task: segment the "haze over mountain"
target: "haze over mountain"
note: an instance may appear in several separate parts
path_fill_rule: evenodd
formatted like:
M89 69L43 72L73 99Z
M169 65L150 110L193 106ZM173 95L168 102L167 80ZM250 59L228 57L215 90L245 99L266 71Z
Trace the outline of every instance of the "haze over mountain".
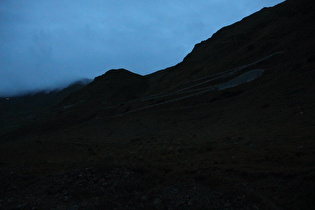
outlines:
M206 0L185 1L181 0L165 1L148 1L142 0L135 3L119 0L112 0L89 2L82 0L74 1L70 3L62 0L46 1L38 0L22 1L6 0L0 2L0 96L9 96L42 89L54 89L67 86L71 82L85 78L93 78L112 68L125 68L142 75L176 64L190 51L195 43L207 38L218 29L234 22L266 6L272 6L283 0L246 1L242 0L236 1L224 0L220 1Z
M48 97L45 107L38 112L32 108L27 113L10 105L10 100L1 100L0 149L0 208L7 209L214 209L315 209L315 81L315 4L313 0L288 0L271 8L265 8L233 24L219 30L208 39L197 44L189 54L177 65L146 75L141 75L123 68L113 69L97 77L87 85ZM2 117L8 107L13 107L8 117ZM29 103L33 100L27 97L19 101Z

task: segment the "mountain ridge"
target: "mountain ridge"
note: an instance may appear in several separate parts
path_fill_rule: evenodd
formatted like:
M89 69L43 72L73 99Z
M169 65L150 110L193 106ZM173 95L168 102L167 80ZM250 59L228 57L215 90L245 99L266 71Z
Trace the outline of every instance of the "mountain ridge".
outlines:
M178 64L169 68L144 76L142 80L148 80L147 85L142 85L145 91L141 90L138 96L130 97L133 99L159 92L170 92L175 86L179 86L191 80L200 78L229 69L236 68L242 65L251 63L275 53L284 51L291 53L287 48L295 42L290 42L291 34L295 33L296 27L303 23L305 28L307 22L310 22L311 18L307 17L302 17L299 24L288 20L286 25L277 23L284 18L290 19L290 15L297 13L286 8L293 2L286 1L272 8L265 8L260 11L242 19L241 21L225 27L214 33L212 37L195 45L192 51ZM266 42L264 41L266 32L273 36ZM312 32L311 28L307 30L302 28L299 37L303 33ZM284 35L283 44L272 40L277 40ZM274 25L283 25L282 28L274 28ZM300 3L296 5L298 9L304 4ZM277 15L272 10L277 10L281 13ZM114 89L109 92L121 92ZM122 103L124 99L122 97L118 102ZM307 11L312 9L311 4ZM119 79L115 82L119 84ZM303 14L302 11L297 14ZM106 73L103 78L105 79ZM102 93L103 95L108 93Z

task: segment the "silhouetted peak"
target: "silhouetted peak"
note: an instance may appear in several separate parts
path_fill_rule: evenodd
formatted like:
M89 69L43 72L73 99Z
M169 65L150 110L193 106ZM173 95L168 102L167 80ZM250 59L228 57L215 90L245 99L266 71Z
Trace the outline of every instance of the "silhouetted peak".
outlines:
M141 78L142 76L125 69L121 68L122 69L113 69L109 70L105 73L102 75L95 78L94 81L96 81L102 79L107 79L105 80L112 79L118 79L120 80L126 78Z

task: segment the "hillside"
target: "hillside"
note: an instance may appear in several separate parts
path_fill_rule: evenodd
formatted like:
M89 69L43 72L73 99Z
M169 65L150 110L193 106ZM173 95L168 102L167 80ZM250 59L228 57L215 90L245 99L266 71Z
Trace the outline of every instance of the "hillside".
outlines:
M2 98L0 96L0 134L5 133L23 124L27 124L31 122L36 121L41 115L45 113L50 109L58 104L71 93L78 91L91 81L88 79L83 79L70 84L66 87L62 89L58 89L50 91L40 91L12 97Z
M314 60L314 54L313 50L314 44L314 12L313 14L314 4L310 1L302 1L296 2L292 0L284 2L286 4L272 8L265 8L258 12L234 24L221 29L210 38L196 45L191 53L186 56L182 62L177 65L164 70L153 73L144 77L130 73L130 77L126 74L122 75L121 70L112 70L100 77L86 89L67 100L66 103L78 103L84 97L89 97L93 102L93 98L103 101L98 103L118 104L138 98L149 98L156 95L165 95L187 89L192 86L195 88L210 86L217 83L227 81L249 70L258 69L265 69L269 73L275 74L274 79L268 83L275 83L274 88L284 88L281 83L277 82L279 76L282 75L289 80L299 80L293 83L300 84L306 82L312 83L307 75L312 73L310 69ZM224 75L216 81L212 78L219 74ZM224 72L235 71L236 72L225 75ZM304 75L299 78L295 75L298 73ZM127 91L133 91L137 93L128 94ZM122 94L129 95L123 98ZM309 4L309 8L304 6Z
M178 65L144 76L138 75L124 69L111 70L96 78L86 86L69 94L38 118L1 135L0 162L1 191L0 208L9 209L208 209L312 209L315 205L315 109L315 86L314 82L315 52L315 4L310 0L288 0L272 8L266 8L236 23L221 29L210 38L200 43Z

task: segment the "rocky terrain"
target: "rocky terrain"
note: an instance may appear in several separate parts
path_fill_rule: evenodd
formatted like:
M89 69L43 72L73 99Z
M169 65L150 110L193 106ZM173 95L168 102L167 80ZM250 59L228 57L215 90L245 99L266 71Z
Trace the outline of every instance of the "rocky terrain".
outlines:
M23 106L11 106L6 98L1 101L1 122L8 126L0 132L0 209L288 209L313 209L315 205L315 86L314 82L315 52L315 3L310 0L288 0L272 8L266 8L234 24L221 29L210 38L200 43L178 65L144 76L138 75L124 69L111 70L96 78L90 84L48 101L40 112L31 112L36 116L29 120L25 120ZM9 106L11 117L5 115Z

